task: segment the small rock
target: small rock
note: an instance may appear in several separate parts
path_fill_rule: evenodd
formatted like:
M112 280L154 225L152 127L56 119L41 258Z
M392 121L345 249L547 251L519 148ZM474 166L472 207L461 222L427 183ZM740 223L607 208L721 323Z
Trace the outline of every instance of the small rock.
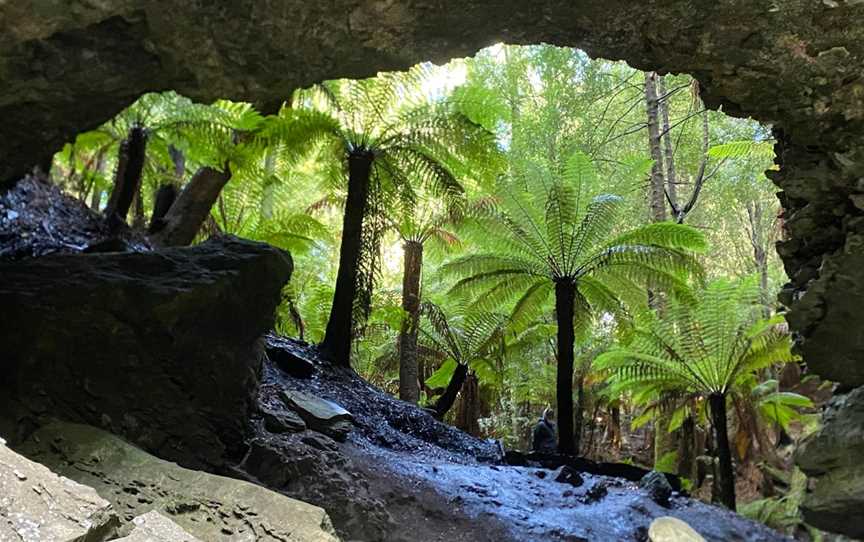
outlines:
M588 490L581 500L585 504L589 504L600 501L602 499L608 494L608 488L605 482L598 482Z
M554 480L560 483L565 483L577 487L581 486L584 482L580 474L573 468L565 465L565 466L560 467L556 473Z
M666 477L663 473L656 471L651 471L642 478L639 483L640 487L645 490L653 501L662 506L668 507L670 498L673 490Z
M261 411L266 430L272 433L299 432L306 429L306 424L299 415L292 411L280 412L268 409L262 408Z
M652 521L648 531L648 537L651 542L705 542L704 538L684 521L673 517L663 516Z

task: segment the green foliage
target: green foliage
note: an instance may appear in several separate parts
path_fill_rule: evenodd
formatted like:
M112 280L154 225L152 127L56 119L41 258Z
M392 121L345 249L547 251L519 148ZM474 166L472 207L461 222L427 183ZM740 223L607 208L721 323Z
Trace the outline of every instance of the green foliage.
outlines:
M756 500L740 506L738 512L744 516L767 525L793 537L800 530L806 531L812 541L817 542L823 539L822 534L804 523L800 510L807 488L807 478L805 474L795 467L789 476L788 489L783 496Z
M653 468L657 471L676 474L677 472L678 455L677 451L670 451L665 454L657 461L655 463Z
M691 253L706 249L701 233L690 227L671 223L653 224L622 231L620 218L624 200L616 195L590 194L596 173L589 157L578 150L572 153L556 173L534 168L525 175L500 181L498 190L501 195L497 205L484 217L478 218L469 232L483 251L456 258L443 266L442 270L461 278L453 287L454 293L473 300L472 307L478 310L489 310L503 306L512 306L511 317L517 327L529 324L549 309L548 302L556 281L569 280L577 286L577 327L584 330L590 323L592 314L609 314L620 324L629 320L628 308L645 305L645 286L678 293L686 292L686 281L691 274L699 275L701 267Z
M680 396L723 394L738 390L738 385L757 372L774 364L795 360L788 335L777 327L782 318L762 319L758 303L759 297L758 289L752 280L733 281L715 280L695 294L693 299L670 299L661 315L647 313L632 335L630 342L603 354L597 361L598 366L609 372L613 379L613 388L620 391L640 392L648 390L657 394Z

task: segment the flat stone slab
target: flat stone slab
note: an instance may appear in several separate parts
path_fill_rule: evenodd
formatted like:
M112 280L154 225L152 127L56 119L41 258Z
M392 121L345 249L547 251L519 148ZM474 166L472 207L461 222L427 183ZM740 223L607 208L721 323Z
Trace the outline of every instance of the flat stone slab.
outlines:
M287 407L298 413L310 427L317 430L341 421L353 422L352 414L336 403L301 391L285 390L280 395Z
M0 439L0 541L47 542L62 542L82 540L89 542L99 542L110 539L119 525L119 521L109 502L98 495L95 490L58 475L47 468L12 451Z
M127 537L119 538L114 542L203 542L191 535L174 522L154 510L133 519L134 529Z

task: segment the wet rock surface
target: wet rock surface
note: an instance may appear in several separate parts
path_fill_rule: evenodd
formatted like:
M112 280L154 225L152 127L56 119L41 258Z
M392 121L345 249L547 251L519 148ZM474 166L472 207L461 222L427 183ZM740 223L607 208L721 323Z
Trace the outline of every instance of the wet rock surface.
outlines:
M136 517L154 510L196 538L209 542L259 541L264 542L336 542L329 518L321 508L297 501L251 483L183 468L150 455L115 436L93 427L66 423L54 423L37 430L28 441L17 448L19 452L59 473L95 489L105 504L110 503L120 516L120 532L131 536L130 540L162 540L158 538L136 538L135 531L143 527L161 529L169 527L152 517L146 522L136 521ZM182 538L164 538L175 542Z
M273 310L292 269L289 255L266 245L224 237L192 247L141 253L58 254L18 261L0 261L0 341L4 351L0 364L0 408L15 426L3 432L11 439L22 436L49 416L96 425L123 436L159 456L190 467L217 470L242 457L247 421L253 408L263 353L261 333L272 324Z
M839 395L832 399L825 410L823 427L803 443L796 453L796 462L808 476L815 477L815 481L801 506L805 521L818 528L842 533L855 538L864 538L864 524L861 520L861 512L864 508L864 468L861 444L864 440L864 386L843 395Z
M346 540L418 540L487 541L605 540L645 539L653 518L670 515L692 524L706 540L778 541L787 539L773 530L720 508L676 495L670 497L668 507L659 506L638 483L645 470L634 481L573 470L583 481L578 486L555 481L560 463L550 470L537 464L518 467L505 464L497 443L479 440L439 422L420 409L377 390L350 371L338 368L316 357L314 348L295 344L315 360L318 371L309 379L291 378L270 364L265 365L259 396L261 404L278 412L289 410L281 399L285 391L300 392L331 401L351 412L355 427L343 444L314 431L274 434L264 429L264 419L256 420L249 452L237 471L285 494L326 508L339 534Z
M95 490L58 475L43 466L15 453L0 438L0 540L24 542L82 540L89 542L100 542L112 539L119 522L110 502L99 496Z

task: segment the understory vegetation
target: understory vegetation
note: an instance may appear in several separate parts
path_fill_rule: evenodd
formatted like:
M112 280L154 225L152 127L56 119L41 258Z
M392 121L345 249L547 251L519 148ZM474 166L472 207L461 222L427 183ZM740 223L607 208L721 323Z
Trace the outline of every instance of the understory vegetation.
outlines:
M499 439L508 447L528 448L531 429L547 406L557 410L559 451L598 460L631 462L679 475L694 495L747 513L791 534L807 529L796 514L802 475L792 469L790 455L796 441L815 429L818 403L825 400L827 384L803 373L775 295L787 278L772 245L784 236L779 202L764 172L773 167L773 142L767 127L704 108L698 83L687 76L644 73L617 62L594 60L575 49L495 45L473 58L366 79L330 81L293 93L278 112L265 115L250 104L222 100L205 106L170 92L145 95L110 122L73 140L53 159L52 178L91 207L148 232L154 245L183 245L230 233L290 250L296 267L277 313L277 332L317 344L337 364L350 366L369 381L407 401L427 406L436 416L478 436Z

